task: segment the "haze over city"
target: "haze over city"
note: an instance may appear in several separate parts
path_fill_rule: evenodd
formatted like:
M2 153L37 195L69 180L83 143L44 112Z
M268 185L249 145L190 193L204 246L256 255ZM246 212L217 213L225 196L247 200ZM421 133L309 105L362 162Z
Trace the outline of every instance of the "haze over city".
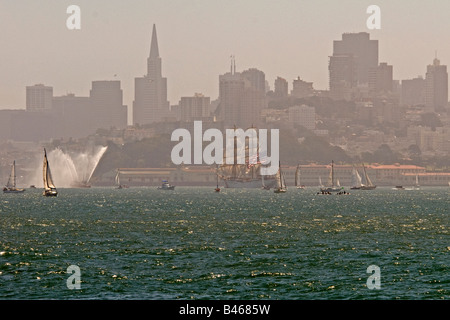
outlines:
M219 94L218 75L229 71L230 55L235 55L237 72L253 67L263 71L272 90L277 76L285 78L291 89L292 81L298 77L313 83L315 89L326 90L329 85L328 59L333 52L333 40L338 40L345 32L369 32L372 39L379 40L379 61L393 65L393 78L397 80L410 79L424 75L436 52L443 65L450 62L448 15L450 3L439 1L284 1L247 0L243 1L135 1L131 3L124 1L12 1L0 0L0 42L2 62L0 73L0 109L25 109L25 87L40 83L53 87L55 96L73 93L79 96L87 96L94 80L120 80L125 104L130 109L133 103L134 79L145 73L153 23L157 25L160 56L163 58L162 73L167 79L167 93L170 104L177 104L180 98L199 92L215 100ZM365 9L373 3L381 8L381 30L368 30L366 24L368 16ZM67 6L75 4L81 7L81 30L67 30Z

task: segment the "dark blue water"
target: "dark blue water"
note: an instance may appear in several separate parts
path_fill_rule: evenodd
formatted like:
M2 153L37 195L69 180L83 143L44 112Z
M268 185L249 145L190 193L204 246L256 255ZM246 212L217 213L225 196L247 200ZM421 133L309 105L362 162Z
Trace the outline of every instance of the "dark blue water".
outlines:
M316 188L304 190L289 189L286 194L275 194L271 191L225 189L216 194L212 188L178 188L174 191L163 191L152 188L109 189L105 188L79 189L61 189L57 198L44 198L39 190L27 190L25 194L0 194L0 298L5 299L289 299L448 299L450 295L450 200L448 188L425 188L413 191L398 191L388 188L369 191L355 191L350 195L316 195ZM67 268L73 264L80 268L81 289L69 290ZM380 268L380 289L369 289L366 284L369 274L366 269L372 264Z

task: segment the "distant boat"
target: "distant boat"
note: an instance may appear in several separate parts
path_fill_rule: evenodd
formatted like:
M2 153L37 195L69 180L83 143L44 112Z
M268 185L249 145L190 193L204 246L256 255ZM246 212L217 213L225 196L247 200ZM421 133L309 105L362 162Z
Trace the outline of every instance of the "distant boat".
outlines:
M295 174L295 185L297 189L305 189L305 186L303 185L301 185L300 180L300 165L297 165L297 168Z
M261 183L263 182L262 189L269 189L275 186L277 184L275 175L268 175L264 176L261 171L266 166L264 163L264 155L262 160L261 157L261 153L265 154L265 150L259 150L259 143L257 142L255 147L250 148L249 144L245 146L245 163L239 163L238 158L238 140L237 136L233 136L233 141L227 141L227 143L233 143L234 148L233 159L224 152L225 155L223 163L218 169L219 177L223 180L225 188L261 188ZM235 126L234 130L237 130ZM252 129L256 129L253 126Z
M331 166L328 184L328 186L322 187L321 187L320 191L325 193L332 192L338 192L344 189L335 183L334 170L334 161L332 161Z
M16 181L15 166L15 162L14 160L11 168L11 172L7 183L3 190L4 193L23 193L25 190L26 189L16 188Z
M174 190L175 188L175 186L174 185L170 185L168 181L167 180L163 180L162 186L158 187L158 189L163 190Z
M117 189L121 189L128 188L128 186L126 185L122 185L120 182L120 178L119 176L120 172L118 169L117 172L115 179L115 183L117 187Z
M278 184L274 191L274 193L285 193L287 190L284 174L282 172L281 168L281 164L279 164L279 168L277 174L277 184Z
M392 189L397 190L405 190L405 188L403 186L399 185L397 186L396 186Z
M46 151L44 147L44 152L43 173L44 190L43 195L46 196L57 196L58 193L53 181L50 168L48 161Z
M220 192L219 183L219 175L217 171L216 170L216 175L217 181L215 182L217 182L215 190L215 192Z
M362 179L359 173L355 167L356 166L353 166L351 180L351 188L349 188L353 190L357 190L361 189L362 185Z
M419 178L418 179L418 174L416 174L415 180L415 184L414 188L415 190L419 190L420 189Z
M361 190L372 190L376 188L376 185L373 184L368 175L365 167L363 163L363 170L364 174L363 174Z

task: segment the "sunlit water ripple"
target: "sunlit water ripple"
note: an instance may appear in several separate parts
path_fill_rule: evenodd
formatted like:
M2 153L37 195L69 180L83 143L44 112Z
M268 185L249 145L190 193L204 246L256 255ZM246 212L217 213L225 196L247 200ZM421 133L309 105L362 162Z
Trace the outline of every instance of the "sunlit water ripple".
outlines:
M224 189L218 194L211 188L178 188L174 191L162 191L155 188L133 188L120 190L104 188L80 189L61 189L57 198L43 198L40 190L28 190L23 194L1 194L0 199L0 298L9 299L448 299L450 293L449 188L425 188L413 191L399 191L383 188L370 191L355 191L350 195L316 195L316 187L304 190L289 189L286 194L275 194L271 191ZM69 290L67 285L69 265L78 265L81 272L81 290ZM370 290L366 284L368 277L367 268L371 265L379 266L381 275L381 289Z

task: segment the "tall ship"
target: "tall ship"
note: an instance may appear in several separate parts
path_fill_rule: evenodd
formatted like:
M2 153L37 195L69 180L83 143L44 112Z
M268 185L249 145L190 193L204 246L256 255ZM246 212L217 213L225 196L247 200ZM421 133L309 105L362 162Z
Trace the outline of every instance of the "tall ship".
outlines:
M48 197L49 196L57 196L58 193L53 181L50 168L48 161L46 151L44 147L44 151L43 172L43 176L44 190L43 195Z
M262 167L262 163L258 163L253 165L243 164L225 164L219 167L217 175L223 180L226 188L263 188L267 189L274 188L277 184L276 176L265 176L261 175L260 171Z
M328 183L326 186L322 186L320 189L321 192L338 192L342 190L342 188L337 180L337 183L336 180L334 172L334 161L332 160L331 164L330 175L329 173Z
M17 188L16 185L15 163L15 161L14 160L11 168L11 172L7 183L3 190L4 193L22 193L26 190L19 188Z
M247 143L245 147L245 164L239 164L237 158L237 138L234 136L234 157L231 161L227 161L226 154L223 162L224 163L217 168L217 176L224 181L225 188L261 188L268 189L276 187L277 183L276 174L272 175L262 175L261 170L265 165L260 156L260 152L258 147L254 150L250 150ZM260 145L257 141L256 146ZM225 155L226 149L224 153Z

